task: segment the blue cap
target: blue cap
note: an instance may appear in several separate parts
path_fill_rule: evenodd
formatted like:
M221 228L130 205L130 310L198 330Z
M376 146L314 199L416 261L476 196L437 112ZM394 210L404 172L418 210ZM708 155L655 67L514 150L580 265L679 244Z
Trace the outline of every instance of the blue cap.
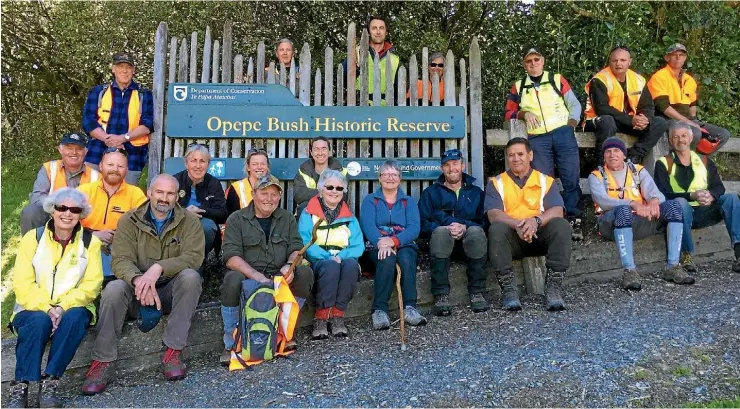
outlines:
M139 311L137 321L137 325L140 331L144 333L151 331L152 329L156 327L160 320L163 313L155 307L157 306L146 306L140 305L138 309Z
M449 149L444 152L441 157L441 163L443 164L450 160L463 160L463 156L461 151L458 149Z
M68 132L63 135L60 144L63 145L74 144L82 147L86 147L88 140L87 135L83 132Z

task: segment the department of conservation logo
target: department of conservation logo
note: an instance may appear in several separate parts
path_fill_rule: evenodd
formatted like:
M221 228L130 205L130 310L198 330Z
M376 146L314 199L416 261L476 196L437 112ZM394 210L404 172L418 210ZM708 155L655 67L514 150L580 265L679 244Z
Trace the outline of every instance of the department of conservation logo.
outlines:
M188 86L184 85L175 85L173 90L174 98L177 101L181 102L186 100L188 95Z

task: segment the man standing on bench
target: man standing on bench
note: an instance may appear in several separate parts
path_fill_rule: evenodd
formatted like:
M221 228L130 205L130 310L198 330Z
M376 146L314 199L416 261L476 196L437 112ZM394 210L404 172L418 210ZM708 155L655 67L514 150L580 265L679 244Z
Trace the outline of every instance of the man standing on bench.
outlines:
M702 156L691 150L693 127L689 124L677 121L672 123L669 132L669 139L673 152L658 160L655 167L655 182L662 193L669 199L674 199L680 203L683 211L683 236L681 248L681 263L687 271L694 273L698 270L693 265L692 257L694 246L691 229L710 226L724 220L735 254L735 261L732 267L733 272L740 273L740 200L736 194L725 193L725 188L714 163L705 156Z
M345 177L348 173L342 166L340 162L332 156L331 144L328 138L321 136L312 139L309 148L311 157L301 164L294 180L294 202L296 205L296 215L300 215L310 199L318 194L317 183L322 172L326 169L339 170ZM345 201L347 197L347 193L345 191Z
M617 45L609 54L609 65L596 74L586 85L585 89L588 96L585 115L586 117L585 130L596 134L596 152L601 152L604 141L619 132L639 137L638 141L629 149L627 155L633 163L640 164L667 130L667 123L663 118L655 116L653 101L644 78L629 68L632 61L629 48Z
M545 58L537 48L530 48L524 54L523 65L527 74L513 85L507 98L505 116L505 120L518 119L526 122L528 136L534 155L532 167L554 178L556 164L562 182L566 216L572 227L572 240L583 240L581 217L584 209L580 203L581 191L579 183L580 177L580 169L578 145L574 133L575 128L580 121L581 109L580 103L565 78L560 74L544 71Z
M510 170L490 179L486 187L485 206L487 216L491 224L488 237L488 254L502 291L503 308L510 311L520 310L521 308L512 262L514 258L545 255L547 268L545 293L548 311L565 310L565 305L560 290L565 273L569 267L571 251L571 225L563 218L564 202L553 178L532 168L533 153L528 139L518 137L510 140L505 147L506 160Z
M688 275L679 263L679 253L683 227L683 220L680 203L675 200L666 200L645 168L625 160L627 152L624 142L615 137L606 140L603 145L603 167L599 166L588 178L589 187L596 209L599 234L606 239L615 241L624 270L622 285L625 290L641 290L640 277L636 270L633 253L633 241L661 233L667 225L667 256L666 265L662 278L677 284L694 284L694 278Z

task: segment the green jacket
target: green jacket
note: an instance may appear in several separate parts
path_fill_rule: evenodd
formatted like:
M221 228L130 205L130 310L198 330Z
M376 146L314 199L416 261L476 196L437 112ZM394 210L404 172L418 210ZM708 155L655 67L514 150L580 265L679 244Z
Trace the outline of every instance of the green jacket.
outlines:
M181 206L176 205L170 218L163 227L161 235L158 235L150 214L150 202L146 201L141 206L124 214L119 221L111 248L112 257L111 266L116 277L124 280L131 284L133 279L147 271L153 264L158 263L164 269L160 281L167 281L185 269L199 269L204 259L205 239L199 218L194 214L184 210Z
M315 170L313 159L311 157L301 164L294 180L294 201L298 209L296 214L299 215L310 199L318 194L317 184L320 176ZM327 169L340 170L346 177L346 171L342 166L340 161L333 157L329 157L327 165Z
M278 208L273 212L268 243L264 233L255 215L254 201L246 207L231 214L226 223L225 237L222 247L223 252L222 257L225 264L232 257L240 257L256 270L268 276L273 276L278 274L281 267L287 264L288 257L292 252L300 250L303 246L303 242L298 231L296 219L286 209Z

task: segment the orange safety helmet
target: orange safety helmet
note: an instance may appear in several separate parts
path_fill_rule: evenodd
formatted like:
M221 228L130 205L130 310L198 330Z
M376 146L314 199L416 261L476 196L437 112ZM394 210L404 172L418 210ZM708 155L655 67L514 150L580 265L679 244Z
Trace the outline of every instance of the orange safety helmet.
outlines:
M709 155L713 153L717 148L719 146L720 140L718 137L709 134L707 130L701 127L702 136L698 142L696 147L696 151L701 154L705 155Z

